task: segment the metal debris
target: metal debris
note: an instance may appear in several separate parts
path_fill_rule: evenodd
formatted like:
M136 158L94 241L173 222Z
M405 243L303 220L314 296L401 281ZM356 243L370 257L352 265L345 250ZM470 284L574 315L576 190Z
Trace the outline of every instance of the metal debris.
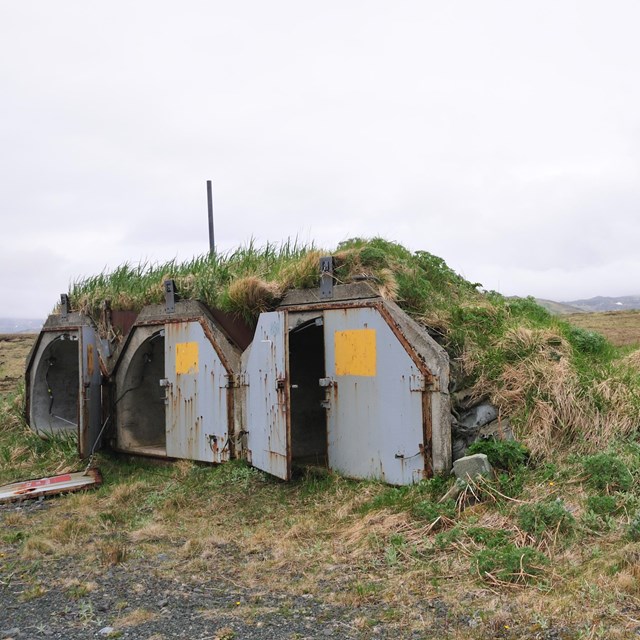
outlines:
M94 468L84 472L75 472L48 477L17 482L0 486L0 503L16 501L72 492L90 488L96 488L102 484L102 477L100 471Z

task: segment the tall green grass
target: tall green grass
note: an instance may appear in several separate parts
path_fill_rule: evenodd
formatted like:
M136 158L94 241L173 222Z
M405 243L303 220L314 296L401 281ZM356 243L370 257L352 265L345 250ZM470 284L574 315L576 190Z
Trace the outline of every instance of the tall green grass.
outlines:
M113 309L139 310L145 305L163 302L164 297L163 280L174 279L182 298L201 300L210 306L232 311L244 311L234 307L227 295L229 285L235 280L253 275L268 282L282 282L290 286L308 285L308 274L295 274L295 268L305 256L318 253L313 245L302 245L296 239L277 244L269 243L259 248L253 240L243 247L221 254L205 254L183 262L172 260L162 263L144 262L136 265L124 264L109 273L105 271L95 276L78 278L70 285L70 297L73 308L97 317L104 301L108 299Z

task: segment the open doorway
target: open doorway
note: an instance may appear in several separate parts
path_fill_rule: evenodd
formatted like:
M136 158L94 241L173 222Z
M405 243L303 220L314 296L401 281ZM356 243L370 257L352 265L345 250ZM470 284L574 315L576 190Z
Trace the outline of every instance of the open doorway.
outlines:
M165 377L165 346L164 329L153 334L140 345L131 359L124 376L124 384L118 390L118 395L115 401L118 418L118 437L117 448L129 452L160 456L166 456L165 392L166 388L160 384Z
M327 420L326 411L323 406L324 390L319 383L321 378L325 377L324 335L322 317L320 316L293 328L289 334L289 369L291 390L290 395L291 419L291 440L292 462L296 464L311 464L327 466Z
M64 333L55 337L45 348L37 364L31 401L31 426L38 432L49 434L63 432L77 433L78 423L78 402L80 382L79 375L79 355L77 334Z

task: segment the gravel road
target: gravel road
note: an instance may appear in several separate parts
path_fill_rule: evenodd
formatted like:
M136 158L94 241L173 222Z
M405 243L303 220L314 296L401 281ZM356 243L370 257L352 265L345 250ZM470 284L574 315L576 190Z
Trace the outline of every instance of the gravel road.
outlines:
M178 638L221 640L241 639L254 640L337 638L427 638L426 633L404 630L400 620L384 620L393 612L380 605L349 607L335 604L331 580L323 581L325 591L318 594L279 593L259 588L246 588L225 578L225 558L216 574L180 575L178 557L171 550L148 557L134 557L113 566L89 565L82 559L41 557L35 560L24 560L20 554L20 540L0 543L0 638L4 640L51 639L67 640L116 637L155 640ZM424 610L414 612L426 620L433 620L434 637L439 637L451 623L445 604L436 600L424 602ZM0 505L0 516L13 510L30 513L47 508L47 501L14 505ZM456 621L460 624L474 624L473 619Z
M291 574L290 589L279 592L266 587L242 585L234 571L244 558L231 548L221 548L213 566L194 575L193 569L180 570L185 564L178 547L149 555L138 553L115 565L106 566L98 561L88 564L85 557L59 557L54 554L25 559L21 552L21 540L12 540L9 527L3 528L3 517L15 511L29 516L49 507L48 501L33 501L0 507L0 554L0 640L78 640L92 638L125 638L145 640L166 640L177 638L196 640L292 640L338 638L362 640L384 638L423 640L451 638L486 638L560 640L577 638L576 632L559 625L537 630L525 619L517 627L482 619L474 610L470 599L469 615L456 614L441 598L426 598L406 612L381 601L346 607L340 593L346 582L339 569L320 578L316 593L301 593L295 584L295 571Z

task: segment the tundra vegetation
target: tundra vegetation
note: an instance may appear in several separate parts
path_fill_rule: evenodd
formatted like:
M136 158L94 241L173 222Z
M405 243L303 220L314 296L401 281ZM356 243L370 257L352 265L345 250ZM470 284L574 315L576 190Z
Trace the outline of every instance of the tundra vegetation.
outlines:
M453 384L493 403L514 427L516 442L477 441L470 450L487 454L495 475L466 485L456 500L442 500L454 479L439 476L410 487L392 487L369 481L355 481L318 469L300 469L294 483L282 483L236 460L215 468L186 461L163 465L100 453L97 460L107 481L95 492L56 498L48 509L33 513L1 512L0 548L24 582L25 599L42 598L53 585L39 581L37 567L53 558L80 557L93 569L68 591L70 599L85 602L94 577L107 567L164 554L169 559L162 570L186 576L216 576L227 583L292 595L308 593L364 611L352 622L362 638L373 637L382 626L400 637L505 638L628 638L640 628L640 359L637 342L616 347L600 334L552 316L532 300L507 298L460 278L439 258L380 239L354 239L329 252L291 242L259 248L252 244L224 255L199 257L189 263L129 266L75 282L70 290L72 305L99 320L102 301L109 299L113 308L135 309L163 299L162 280L173 278L181 295L239 314L251 323L262 310L271 309L289 288L317 286L319 256L335 255L337 282L365 279L425 326L451 356ZM0 482L78 468L73 439L56 437L44 442L29 431L22 418L23 393L20 388L0 400ZM243 605L235 613L250 620L253 611Z

